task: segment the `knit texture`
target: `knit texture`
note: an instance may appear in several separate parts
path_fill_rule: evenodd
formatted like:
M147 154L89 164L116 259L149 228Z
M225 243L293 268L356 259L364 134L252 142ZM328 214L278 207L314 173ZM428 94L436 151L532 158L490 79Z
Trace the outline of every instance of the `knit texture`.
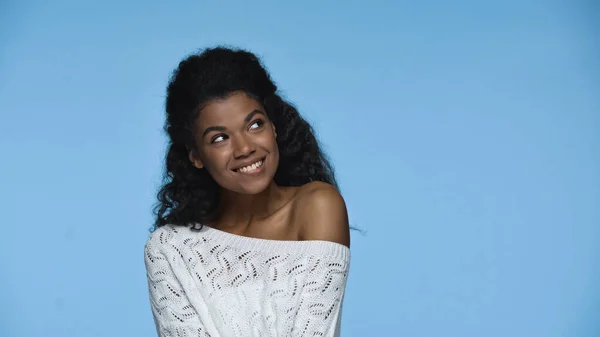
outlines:
M290 241L259 239L237 235L204 226L200 230L189 227L167 225L159 228L152 233L145 246L145 260L152 312L159 336L200 337L260 336L265 337L288 336L340 336L341 312L350 262L350 249L344 245L327 241Z

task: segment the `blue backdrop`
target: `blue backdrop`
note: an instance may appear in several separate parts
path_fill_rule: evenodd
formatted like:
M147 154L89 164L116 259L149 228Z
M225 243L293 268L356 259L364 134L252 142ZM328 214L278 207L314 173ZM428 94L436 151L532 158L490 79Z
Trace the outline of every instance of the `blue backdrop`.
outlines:
M142 250L153 219L150 211L160 179L165 145L162 129L165 89L170 73L187 53L219 43L245 47L260 55L285 94L312 123L335 165L353 223L368 233L352 233L352 263L343 315L343 336L545 336L600 336L600 76L599 7L590 1L424 1L418 2L300 1L89 1L61 0L53 1L3 1L0 5L0 200L2 223L0 239L0 336L155 336L148 298Z

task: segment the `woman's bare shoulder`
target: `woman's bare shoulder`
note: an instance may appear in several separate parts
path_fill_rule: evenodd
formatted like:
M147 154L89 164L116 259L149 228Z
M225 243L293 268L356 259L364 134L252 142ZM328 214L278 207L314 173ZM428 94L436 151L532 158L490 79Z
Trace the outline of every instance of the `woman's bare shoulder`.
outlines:
M298 228L301 240L317 240L330 241L342 244L349 247L350 243L350 238L347 209L343 197L335 187L325 182L316 181L304 185L300 187L296 196L294 204L294 221Z

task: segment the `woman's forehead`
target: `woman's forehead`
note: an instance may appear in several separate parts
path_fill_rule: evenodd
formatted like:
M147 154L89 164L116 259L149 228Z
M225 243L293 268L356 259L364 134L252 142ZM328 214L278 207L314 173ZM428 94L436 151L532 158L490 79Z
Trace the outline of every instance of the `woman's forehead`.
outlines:
M243 92L236 92L224 98L209 101L200 112L198 116L197 123L204 125L213 124L222 124L244 122L245 118L251 113L256 110L264 111L261 105L254 99Z

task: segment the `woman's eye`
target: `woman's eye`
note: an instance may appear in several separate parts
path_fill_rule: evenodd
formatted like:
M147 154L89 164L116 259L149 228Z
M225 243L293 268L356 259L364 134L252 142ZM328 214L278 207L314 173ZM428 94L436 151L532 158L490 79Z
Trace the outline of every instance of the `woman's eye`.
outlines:
M222 141L225 140L225 136L223 135L218 135L218 136L212 139L211 143L217 143Z
M257 120L253 122L252 122L250 126L250 129L255 129L263 125L264 123L264 121L262 120ZM257 125L256 126L256 127L253 126Z

